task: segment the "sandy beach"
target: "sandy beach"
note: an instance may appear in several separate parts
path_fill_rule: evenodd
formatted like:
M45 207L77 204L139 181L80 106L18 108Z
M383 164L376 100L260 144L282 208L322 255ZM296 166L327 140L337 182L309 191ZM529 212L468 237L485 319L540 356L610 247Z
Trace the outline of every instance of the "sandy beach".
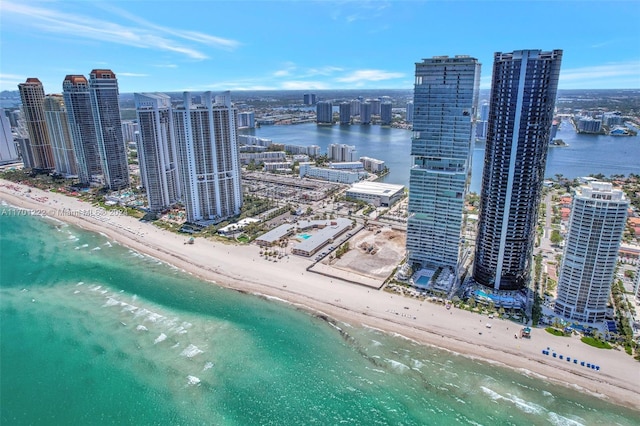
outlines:
M576 337L556 337L539 328L533 330L531 339L513 338L522 326L516 323L456 309L447 310L444 306L367 288L308 271L309 261L292 255L275 262L267 261L259 256L260 248L255 245L232 245L196 238L194 245L185 244L188 237L171 233L133 218L102 210L72 197L40 190L0 179L0 199L11 205L31 210L31 214L46 215L88 230L102 233L112 240L175 266L206 280L235 290L279 298L321 316L355 325L363 325L398 334L426 345L431 345L517 369L524 374L541 376L556 383L598 396L614 403L636 409L640 406L640 364L623 351L597 349L584 344ZM547 348L559 354L600 366L598 371L542 354Z

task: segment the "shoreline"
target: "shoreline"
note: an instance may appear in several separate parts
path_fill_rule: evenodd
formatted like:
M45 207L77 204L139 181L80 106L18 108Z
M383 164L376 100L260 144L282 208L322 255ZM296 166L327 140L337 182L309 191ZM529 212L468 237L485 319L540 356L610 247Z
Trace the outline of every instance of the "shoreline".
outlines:
M93 232L97 232L124 246L143 253L216 285L267 299L282 301L332 324L339 322L375 329L471 358L505 367L603 399L608 402L636 410L640 407L640 364L623 351L597 349L582 343L579 339L553 336L542 329L534 328L532 339L514 339L513 335L523 325L498 318L490 320L492 327L486 328L487 316L413 299L344 282L307 271L310 261L292 255L277 262L268 262L259 256L259 247L252 245L230 245L197 238L194 245L183 244L189 237L174 234L128 216L111 215L73 197L40 190L0 179L0 198L9 204ZM599 365L601 370L597 371L544 355L541 351L550 347L558 353ZM70 212L86 212L78 215L60 215L66 208Z

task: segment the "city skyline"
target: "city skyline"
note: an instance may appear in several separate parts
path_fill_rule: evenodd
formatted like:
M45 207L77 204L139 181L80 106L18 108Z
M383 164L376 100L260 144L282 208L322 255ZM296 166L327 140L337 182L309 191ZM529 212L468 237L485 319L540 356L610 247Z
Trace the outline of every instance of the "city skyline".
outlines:
M580 7L574 2L519 2L515 4L503 2L274 2L215 2L215 25L211 25L210 15L201 13L202 2L189 1L178 4L168 1L156 2L151 9L148 2L111 3L101 2L28 2L5 1L0 4L1 44L0 90L16 90L17 84L31 77L40 78L47 93L59 93L62 89L60 82L66 74L79 74L93 68L110 68L118 75L121 93L151 92L250 90L411 89L413 85L413 64L424 58L441 55L466 54L476 58L488 69L494 52L555 45L566 52L558 89L640 88L640 53L638 32L631 25L613 25L599 16L605 2L589 2ZM606 9L631 20L640 17L640 3L624 2L606 2ZM520 16L532 21L548 21L553 31L521 31ZM433 19L434 16L456 17L456 33L449 31L451 19ZM484 72L480 89L489 89L491 74ZM501 25L485 25L488 19L499 21ZM435 40L425 46L424 39ZM587 23L591 31L582 31Z

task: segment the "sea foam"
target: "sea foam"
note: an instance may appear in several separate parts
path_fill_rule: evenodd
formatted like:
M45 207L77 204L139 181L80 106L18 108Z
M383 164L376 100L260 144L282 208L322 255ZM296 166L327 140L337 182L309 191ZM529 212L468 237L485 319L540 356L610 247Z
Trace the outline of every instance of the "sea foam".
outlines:
M192 358L204 352L204 351L200 350L196 345L190 344L189 346L182 351L180 355L188 358Z
M154 340L154 344L160 343L161 342L165 340L166 340L167 336L166 334L162 333Z
M187 376L188 385L193 386L199 386L201 382L201 380L197 377L189 375L190 376Z

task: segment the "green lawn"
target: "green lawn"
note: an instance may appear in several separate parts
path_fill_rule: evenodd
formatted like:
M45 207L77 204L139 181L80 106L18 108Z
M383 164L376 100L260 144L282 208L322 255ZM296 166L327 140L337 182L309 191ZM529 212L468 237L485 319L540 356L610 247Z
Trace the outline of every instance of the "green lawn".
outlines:
M586 336L581 338L581 341L591 346L598 348L607 349L611 349L612 347L609 343L599 340L596 339L592 337L586 337Z
M565 333L561 330L551 327L544 328L547 332L556 336L565 336Z

